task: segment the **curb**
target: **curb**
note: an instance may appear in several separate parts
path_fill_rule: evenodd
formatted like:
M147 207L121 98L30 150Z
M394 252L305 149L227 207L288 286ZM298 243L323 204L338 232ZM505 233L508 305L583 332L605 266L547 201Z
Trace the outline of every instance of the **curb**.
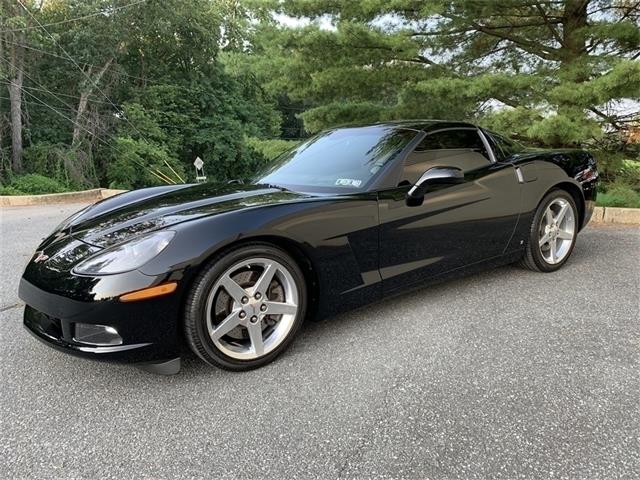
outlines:
M628 225L640 225L640 208L628 208L606 207L595 207L591 220L592 222L597 223L630 224Z
M33 195L0 196L0 206L27 206L72 203L84 203L95 202L116 195L126 190L121 190L98 188L100 189L94 189L76 192L69 192L53 194Z

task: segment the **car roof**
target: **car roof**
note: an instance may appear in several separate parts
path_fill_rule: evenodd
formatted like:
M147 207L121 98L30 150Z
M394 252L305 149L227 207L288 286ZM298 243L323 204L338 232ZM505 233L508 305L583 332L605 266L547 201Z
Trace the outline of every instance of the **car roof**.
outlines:
M355 128L382 127L409 129L429 133L433 131L452 128L479 128L475 124L468 122L428 119L411 119L409 120L401 120L387 121L372 123L350 124L338 125L333 128L340 128L338 129Z
M430 119L414 119L410 120L400 120L394 121L378 122L372 125L383 126L398 127L424 131L428 133L437 130L451 128L477 128L477 126L471 123L466 122Z

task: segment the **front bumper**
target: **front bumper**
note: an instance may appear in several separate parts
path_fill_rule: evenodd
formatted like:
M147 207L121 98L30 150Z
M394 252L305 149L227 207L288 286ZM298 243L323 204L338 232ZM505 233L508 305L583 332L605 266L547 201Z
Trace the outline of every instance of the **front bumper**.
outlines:
M96 359L132 363L157 363L180 357L180 338L178 324L180 302L176 295L170 295L133 303L123 303L115 299L88 301L81 301L45 291L22 278L19 287L19 296L26 304L24 315L24 327L37 338L52 347L74 355ZM99 346L76 341L74 335L76 323L109 326L116 330L122 339L122 343L118 345Z

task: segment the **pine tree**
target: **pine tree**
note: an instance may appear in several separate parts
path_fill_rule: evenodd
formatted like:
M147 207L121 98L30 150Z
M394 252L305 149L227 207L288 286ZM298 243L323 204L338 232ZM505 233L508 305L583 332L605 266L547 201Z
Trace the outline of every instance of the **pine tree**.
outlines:
M293 98L313 101L316 107L302 114L307 128L312 131L337 123L418 117L429 118L476 119L502 131L547 145L572 146L602 136L605 131L621 131L633 118L633 114L621 113L621 106L636 106L640 96L640 2L636 0L607 1L597 0L534 1L528 0L485 1L471 0L439 1L400 0L332 1L287 0L273 4L280 14L310 20L309 25L292 27L272 26L261 31L263 54L256 67L272 91L285 92Z

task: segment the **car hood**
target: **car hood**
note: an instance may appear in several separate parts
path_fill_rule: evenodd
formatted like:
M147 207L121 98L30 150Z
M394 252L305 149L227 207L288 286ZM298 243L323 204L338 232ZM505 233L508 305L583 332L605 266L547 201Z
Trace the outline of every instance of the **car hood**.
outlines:
M89 207L70 219L42 244L46 246L68 236L94 246L105 248L127 240L135 236L190 220L240 209L252 208L297 200L310 196L277 188L261 185L227 184L213 184L207 183L151 188L128 192L103 201Z

